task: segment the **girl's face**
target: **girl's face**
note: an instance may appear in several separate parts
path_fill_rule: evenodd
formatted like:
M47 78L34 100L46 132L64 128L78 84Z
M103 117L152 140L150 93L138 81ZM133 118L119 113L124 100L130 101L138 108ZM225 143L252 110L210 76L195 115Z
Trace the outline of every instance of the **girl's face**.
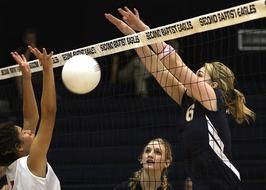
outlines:
M158 171L162 172L162 170L168 167L169 163L167 161L166 163L165 154L165 145L157 141L151 141L145 148L143 153L141 162L143 165L144 170L149 170Z
M31 130L25 130L18 126L14 126L17 128L18 136L18 137L21 142L18 148L19 155L24 156L28 155L30 151L30 148L35 136L32 132L31 134Z
M210 75L208 73L205 68L206 67L201 67L196 73L196 74L198 78L198 82L204 82L202 81L209 83L213 82L211 80L211 79Z

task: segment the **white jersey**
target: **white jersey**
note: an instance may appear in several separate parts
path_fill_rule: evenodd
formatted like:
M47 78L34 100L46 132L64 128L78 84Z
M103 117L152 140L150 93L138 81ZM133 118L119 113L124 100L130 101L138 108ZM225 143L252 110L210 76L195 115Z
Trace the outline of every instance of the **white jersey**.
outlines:
M7 169L6 175L9 185L12 186L12 190L61 190L60 183L58 178L54 172L51 166L47 163L47 171L46 176L45 178L36 176L32 174L27 165L27 160L28 156L24 157L22 157L13 162Z

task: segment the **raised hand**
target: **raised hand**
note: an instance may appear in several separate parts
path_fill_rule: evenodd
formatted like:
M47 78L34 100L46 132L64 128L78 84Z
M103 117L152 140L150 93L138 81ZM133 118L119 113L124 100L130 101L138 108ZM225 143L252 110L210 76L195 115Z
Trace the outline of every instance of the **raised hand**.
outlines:
M26 59L27 58L23 55L24 54L20 55L16 52L11 52L11 54L14 60L19 64L22 74L24 78L31 78L31 72L29 64Z
M132 28L123 21L115 17L111 14L107 13L105 13L105 17L106 17L108 21L115 25L124 35L128 35L136 33L135 32Z
M144 31L149 29L149 28L140 18L138 10L135 7L134 9L134 13L126 6L123 8L125 9L119 8L118 11L122 16L122 18L126 24L130 26L133 30L138 31Z
M30 49L31 53L33 53L34 54L36 58L38 58L41 63L42 63L43 69L45 71L52 68L52 59L53 51L48 54L47 53L46 49L44 48L43 47L43 52L41 52L36 48L34 48L30 46L27 47Z

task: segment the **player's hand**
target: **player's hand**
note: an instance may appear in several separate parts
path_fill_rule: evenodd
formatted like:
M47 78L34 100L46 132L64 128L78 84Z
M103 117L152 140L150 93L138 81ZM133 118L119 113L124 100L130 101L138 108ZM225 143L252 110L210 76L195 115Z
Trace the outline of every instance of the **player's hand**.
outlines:
M27 47L30 49L31 53L33 53L34 54L36 58L38 58L41 63L43 67L43 71L45 71L52 68L52 59L53 51L48 54L47 53L46 49L44 48L43 47L43 52L41 52L36 48L34 48L30 46Z
M31 78L31 70L29 64L26 59L24 55L22 55L24 54L20 55L16 52L11 52L11 54L14 60L19 64L23 77L24 78Z
M115 25L124 35L128 35L136 33L135 32L135 31L123 21L115 17L111 14L107 13L105 13L105 17L106 17L108 21Z
M134 13L126 6L123 8L125 9L119 8L118 11L122 16L123 21L133 29L133 30L138 31L144 31L149 29L149 28L140 18L138 10L135 7L134 9Z

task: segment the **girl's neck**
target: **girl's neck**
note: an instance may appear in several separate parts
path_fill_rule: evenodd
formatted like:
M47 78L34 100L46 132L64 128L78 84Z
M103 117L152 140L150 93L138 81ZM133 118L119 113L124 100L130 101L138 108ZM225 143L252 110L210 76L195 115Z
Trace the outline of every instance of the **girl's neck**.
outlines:
M157 190L161 185L161 173L159 172L147 170L143 170L142 174L141 172L140 184L142 188L142 189L149 190Z

